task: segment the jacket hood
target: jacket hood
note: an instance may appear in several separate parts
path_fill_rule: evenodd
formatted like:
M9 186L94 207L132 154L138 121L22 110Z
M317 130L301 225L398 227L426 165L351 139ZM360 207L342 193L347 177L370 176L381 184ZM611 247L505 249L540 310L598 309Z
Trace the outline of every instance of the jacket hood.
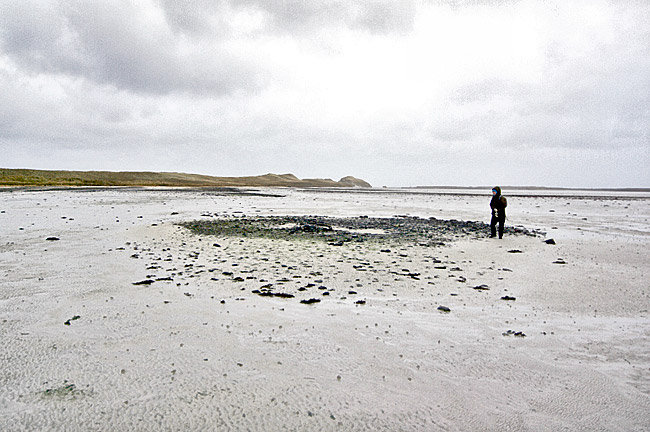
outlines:
M491 190L496 191L498 197L499 196L501 195L501 189L498 185Z

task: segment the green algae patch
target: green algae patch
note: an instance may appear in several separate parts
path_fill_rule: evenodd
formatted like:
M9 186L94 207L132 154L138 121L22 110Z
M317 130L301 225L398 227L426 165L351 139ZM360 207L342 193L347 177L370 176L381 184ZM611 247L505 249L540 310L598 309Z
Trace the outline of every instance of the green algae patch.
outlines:
M64 381L63 385L57 387L49 388L39 393L43 398L54 399L74 399L79 397L86 396L89 392L79 389L75 384Z

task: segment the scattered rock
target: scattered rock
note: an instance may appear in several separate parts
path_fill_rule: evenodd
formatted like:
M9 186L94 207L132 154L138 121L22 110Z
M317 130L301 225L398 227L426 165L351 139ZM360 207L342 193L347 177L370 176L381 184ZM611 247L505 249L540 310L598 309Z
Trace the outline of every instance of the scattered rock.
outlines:
M69 326L71 323L71 321L77 320L81 318L79 315L76 315L64 322L64 324Z
M257 290L251 291L259 296L268 297L289 298L293 298L296 297L292 294L280 292L263 291Z
M436 309L442 312L447 313L451 312L451 309L445 306L440 306Z
M509 330L501 334L504 336L509 336L522 337L520 338L526 337L525 333L518 331L516 332L512 330Z
M321 300L316 298L313 298L309 299L304 299L299 302L302 304L311 304L321 302Z
M146 279L144 280L132 283L132 285L149 285L154 283L154 280L148 279Z
M364 300L357 300L355 303L355 304L362 305L366 304L366 301Z
M60 238L52 236L51 237L47 237L46 240L49 241L59 241L60 239Z
M484 284L483 284L472 287L475 290L482 291L489 290L489 289L488 285Z
M552 238L548 239L543 241L547 244L554 245L556 244L556 243L554 239Z
M516 249L511 249L513 250L509 250L506 252L511 253L524 253L520 250Z
M553 262L553 264L557 264L564 265L568 263L561 258L558 258L557 260Z
M501 300L511 301L515 301L516 299L515 297L509 296L508 295L501 297Z

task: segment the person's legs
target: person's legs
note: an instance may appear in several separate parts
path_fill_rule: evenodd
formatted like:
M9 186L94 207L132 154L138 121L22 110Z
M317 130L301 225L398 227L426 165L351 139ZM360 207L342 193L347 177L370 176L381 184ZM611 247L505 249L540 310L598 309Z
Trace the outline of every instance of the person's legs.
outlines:
M503 236L504 228L505 221L505 218L499 218L499 229L498 227L499 236L500 240Z
M490 237L496 237L496 225L498 221L498 218L494 215L492 215L490 226L491 232Z

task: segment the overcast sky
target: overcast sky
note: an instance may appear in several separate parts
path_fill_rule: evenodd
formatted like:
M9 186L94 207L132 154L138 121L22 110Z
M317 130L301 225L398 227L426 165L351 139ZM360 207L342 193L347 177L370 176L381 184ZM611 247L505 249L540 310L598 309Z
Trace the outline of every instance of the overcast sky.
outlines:
M589 187L650 187L650 0L447 1L255 0L101 0L4 0L0 2L0 167L49 169L178 171L224 176L294 173L300 178L358 176L377 186L452 185L535 185Z

